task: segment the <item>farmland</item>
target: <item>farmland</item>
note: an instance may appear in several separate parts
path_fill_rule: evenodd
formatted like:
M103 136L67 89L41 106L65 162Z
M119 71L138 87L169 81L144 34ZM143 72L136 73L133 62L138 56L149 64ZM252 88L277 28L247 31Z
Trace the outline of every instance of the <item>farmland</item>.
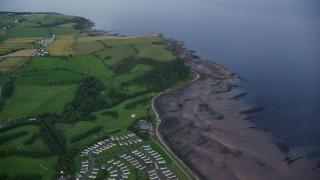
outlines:
M193 77L182 61L178 58L167 48L165 39L161 35L155 34L139 36L118 37L114 36L90 36L82 31L92 24L83 18L58 14L33 14L27 13L20 15L3 15L2 18L19 19L18 23L11 23L9 29L0 42L0 54L6 55L21 49L27 49L40 48L40 41L56 35L52 43L42 49L49 54L41 54L34 57L5 57L0 62L0 83L1 87L0 130L0 177L24 179L55 179L59 176L61 170L66 174L73 176L80 171L81 163L86 157L80 156L82 151L89 146L103 140L109 139L113 136L123 136L134 132L141 141L130 144L125 148L118 145L103 153L94 155L99 161L100 168L106 157L110 158L120 154L126 148L138 149L147 144L164 158L166 167L172 169L173 173L183 180L185 176L176 166L170 156L153 140L154 134L150 135L137 130L134 126L138 120L143 119L154 125L155 119L150 107L150 101L157 93L175 85L190 81ZM147 178L148 174L146 170L139 170L126 161L131 173L128 179ZM107 177L106 171L100 170L99 176Z
M65 36L58 36L54 42L47 47L48 52L52 55L55 56L60 56L64 55L66 56L71 55L75 55L76 53L73 48L74 44L74 37L71 35L67 35L69 36L63 35Z
M0 72L5 73L9 72L18 67L27 59L24 57L7 57L0 60Z
M47 112L53 112L60 113L63 109L62 105L67 103L71 99L76 87L75 85L70 85L66 86L18 86L16 87L11 99L11 102L2 109L0 116L1 121L9 119L21 118L27 116L35 116L42 113ZM30 94L34 94L31 97ZM19 109L19 111L16 110Z

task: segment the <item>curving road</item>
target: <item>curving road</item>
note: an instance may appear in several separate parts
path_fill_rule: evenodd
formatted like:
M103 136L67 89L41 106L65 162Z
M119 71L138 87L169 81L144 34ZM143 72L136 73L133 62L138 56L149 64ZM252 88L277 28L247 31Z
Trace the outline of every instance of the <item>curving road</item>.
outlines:
M163 138L159 132L158 128L161 122L160 116L155 107L154 103L157 98L163 94L164 94L180 89L193 83L199 79L200 78L200 74L197 73L197 72L190 68L190 70L196 74L196 78L194 79L189 83L180 87L169 89L165 91L159 93L155 96L152 98L151 103L152 110L154 111L156 118L157 124L155 130L155 134L156 136L160 141L164 148L165 147L168 152L170 152L169 156L173 155L175 159L172 158L173 161L186 176L187 177L191 180L193 179L188 175L188 173L174 160L176 159L194 176L197 180L199 179L188 166L186 166L182 160L178 158L165 142L163 139ZM156 140L155 142L157 143Z

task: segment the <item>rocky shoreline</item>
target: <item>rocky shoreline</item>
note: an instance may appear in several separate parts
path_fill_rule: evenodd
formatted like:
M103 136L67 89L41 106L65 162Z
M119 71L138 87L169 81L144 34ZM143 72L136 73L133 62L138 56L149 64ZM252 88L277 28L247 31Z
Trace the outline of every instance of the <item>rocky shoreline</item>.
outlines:
M242 81L235 77L236 74L217 64L199 59L195 52L186 49L183 42L169 39L168 46L176 55L185 60L186 65L201 76L195 81L185 87L163 93L155 98L154 105L162 122L159 125L159 131L165 142L176 155L195 173L202 179L302 179L315 179L319 176L319 172L312 170L314 166L305 158L300 159L291 164L286 161L286 155L273 143L272 136L255 128L256 125L247 120L250 114L263 110L263 107L254 107L241 101L241 97L245 96L246 92L241 91L236 85L236 81Z

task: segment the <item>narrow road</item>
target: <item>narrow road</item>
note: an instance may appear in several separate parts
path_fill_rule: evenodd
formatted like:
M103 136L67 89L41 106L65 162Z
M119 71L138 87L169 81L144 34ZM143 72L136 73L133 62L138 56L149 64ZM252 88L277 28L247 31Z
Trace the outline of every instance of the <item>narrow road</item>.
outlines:
M180 87L169 89L165 91L158 93L156 96L152 98L151 103L152 110L154 111L156 118L157 123L155 133L156 136L160 141L164 148L165 147L168 152L170 152L169 155L170 156L172 155L174 158L171 157L173 161L186 176L187 177L191 180L193 179L188 175L188 173L174 160L176 159L193 175L196 179L200 179L189 169L189 167L185 165L183 161L177 157L174 153L168 146L164 141L163 138L159 132L159 130L158 129L161 122L160 116L155 107L154 103L157 98L163 94L165 94L179 89L189 85L193 83L199 79L200 77L200 75L195 71L190 68L190 70L196 74L196 78L194 79L189 83ZM156 143L158 142L154 140ZM160 147L162 147L161 145Z

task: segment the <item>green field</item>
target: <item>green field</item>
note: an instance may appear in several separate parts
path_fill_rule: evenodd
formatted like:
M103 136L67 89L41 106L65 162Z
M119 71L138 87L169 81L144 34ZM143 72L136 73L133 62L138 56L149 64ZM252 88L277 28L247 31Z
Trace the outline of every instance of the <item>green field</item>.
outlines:
M68 70L80 73L87 73L87 68L82 65L83 64L76 63L69 61L66 59L55 57L35 57L31 62L24 70L29 72L46 71L51 71L55 69L68 69Z
M98 41L103 43L108 48L104 50L100 50L100 47L96 46L91 46L92 52L98 51L95 54L99 56L107 65L111 66L118 63L122 60L135 55L140 58L144 58L151 59L159 61L171 61L176 59L175 55L165 47L165 42L161 35L153 34L149 34L151 35L135 36L123 37L105 36L89 37L79 38L77 47L82 45L80 44L89 44L94 42L97 44ZM78 48L80 50L82 49Z
M136 64L138 65L134 66L135 67L131 69L130 72L146 72L152 69L153 67L153 66L145 64Z
M15 28L8 31L8 36L11 38L47 38L51 37L50 33L48 28Z
M138 53L136 51L132 46L118 46L116 47L109 48L96 52L95 55L96 55L101 59L103 60L106 65L111 66L112 66ZM94 42L96 42L95 40Z
M153 140L157 136L150 136L137 131L133 126L139 119L145 119L155 126L156 122L150 107L150 100L159 92L190 80L192 76L186 72L184 63L180 60L167 48L166 41L160 34L121 37L113 36L89 36L85 29L91 22L79 17L56 14L28 14L0 13L0 25L12 25L9 30L0 32L0 55L22 49L40 48L40 44L35 42L40 39L48 38L55 33L56 39L44 49L49 52L48 57L35 57L23 59L19 57L1 59L0 64L0 82L2 94L0 101L0 121L8 130L0 128L0 136L3 142L0 146L0 179L5 174L10 179L25 179L21 175L41 175L43 179L51 179L59 174L61 169L72 176L79 171L81 162L87 158L79 156L81 150L103 138L135 132L142 138L142 142L126 146L125 149L139 148L144 144L148 144L163 156L171 170L181 179L186 179L184 174L165 151ZM100 163L107 159L124 150L124 146L116 146L98 155L94 155ZM129 179L144 179L148 176L146 171L136 171L132 165L127 163L131 173ZM37 151L52 157L46 158L33 157ZM6 20L12 20L23 17L21 21L13 24L6 24ZM19 136L24 130L26 134ZM32 122L29 118L36 118ZM101 169L98 174L102 174Z
M86 42L78 42L75 47L76 52L81 55L86 54L92 53L103 49L105 48L104 46L101 42L95 41L90 41Z
M104 110L99 111L95 113L94 113L97 117L97 122L106 128L111 129L125 129L135 122L135 120L139 119L139 118L147 116L148 114L146 107L146 106L141 104L132 109L125 109L124 106L128 104L137 100L145 97L150 98L156 94L154 93L150 93L145 95L136 97L125 101L120 104L109 109L107 110L118 112L119 116L117 118L113 118L107 115L103 115L101 114ZM136 114L136 117L134 118L131 117L132 114Z
M25 21L23 22L29 22L37 24L41 26L45 26L53 24L61 23L64 24L63 22L67 21L65 20L70 20L75 18L75 16L69 16L58 14L33 14L31 15L24 15Z
M75 29L71 27L53 27L55 28L51 28L53 34L57 35L59 38L60 34L62 36L70 35L74 35L79 34L80 31Z
M104 76L111 77L113 74L113 72L105 66L101 60L92 55L85 55L81 56L76 56L69 59L70 62L81 65L82 66L87 70L88 74L95 76L99 76L97 77Z
M54 112L59 113L63 110L64 106L63 105L70 101L77 87L76 85L66 85L64 86L17 86L14 92L10 103L4 107L0 114L0 121L17 118L21 118L27 116L35 116L42 113L47 112Z
M32 158L15 156L12 156L8 157L2 157L0 163L0 173L4 173L10 178L8 179L13 179L18 175L34 175L38 174L42 175L42 179L52 179L53 174L54 176L54 171L52 171L52 170L57 161L57 157L43 158Z
M164 45L154 45L146 44L148 45L142 44L144 45L138 45L134 46L138 49L139 53L138 52L137 57L151 59L161 61L171 61L176 59L176 56L170 51L166 49L165 49Z
M6 131L2 133L0 133L0 137L6 135L12 134L21 131L26 131L29 133L25 135L12 140L0 145L0 149L3 151L18 150L32 151L33 150L40 151L44 150L48 150L46 146L41 138L37 139L36 141L29 145L25 145L24 142L30 139L32 135L36 134L34 133L39 133L40 127L35 125L27 125L19 127Z
M73 84L78 83L86 78L85 77L85 76L80 74L69 71L61 70L56 70L54 71L34 72L28 73L24 73L19 76L16 81L16 85L29 85L27 86L36 85L56 85Z

